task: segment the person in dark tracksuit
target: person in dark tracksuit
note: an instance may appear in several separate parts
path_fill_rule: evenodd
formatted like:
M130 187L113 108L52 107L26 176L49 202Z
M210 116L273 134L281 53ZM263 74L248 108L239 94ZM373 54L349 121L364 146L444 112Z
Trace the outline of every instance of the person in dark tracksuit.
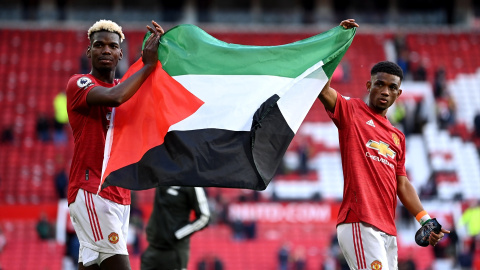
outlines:
M141 257L141 270L179 270L186 269L189 260L190 240L191 235L207 226L210 218L210 213L206 196L202 187L189 187L169 186L156 188L155 200L152 214L146 229L147 239L149 245ZM195 219L190 222L190 216L192 209L195 214Z

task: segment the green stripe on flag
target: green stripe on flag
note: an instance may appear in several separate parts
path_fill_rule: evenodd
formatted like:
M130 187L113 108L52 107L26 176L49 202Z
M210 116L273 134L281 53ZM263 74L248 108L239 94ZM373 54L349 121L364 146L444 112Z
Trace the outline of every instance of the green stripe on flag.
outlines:
M325 73L330 77L353 40L355 33L355 28L347 30L340 26L331 29L323 33L293 43L276 46L255 46L226 43L215 38L196 26L184 24L175 27L166 32L162 37L159 49L159 58L165 71L171 76L192 74L199 75L269 75L293 78L297 77L309 68L319 62L323 60ZM150 34L146 34L144 43Z

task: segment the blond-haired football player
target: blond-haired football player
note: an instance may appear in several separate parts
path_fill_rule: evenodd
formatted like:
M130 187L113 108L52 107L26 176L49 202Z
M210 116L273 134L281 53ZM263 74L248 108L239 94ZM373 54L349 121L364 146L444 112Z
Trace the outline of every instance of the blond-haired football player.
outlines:
M142 56L144 66L137 72L120 84L118 80L114 79L117 64L123 57L121 43L125 38L121 27L114 22L107 20L99 20L88 31L89 46L85 52L91 63L92 68L90 74L76 74L70 78L67 87L67 110L74 138L74 152L69 179L68 192L68 200L71 219L76 232L80 241L79 264L79 269L130 269L126 242L129 220L131 199L129 190L113 186L108 187L102 190L96 195L100 182L106 134L112 108L121 105L134 95L145 80L155 68L158 62L157 53L160 38L164 31L156 22L152 21L153 27L147 26L148 30L152 33L146 41Z

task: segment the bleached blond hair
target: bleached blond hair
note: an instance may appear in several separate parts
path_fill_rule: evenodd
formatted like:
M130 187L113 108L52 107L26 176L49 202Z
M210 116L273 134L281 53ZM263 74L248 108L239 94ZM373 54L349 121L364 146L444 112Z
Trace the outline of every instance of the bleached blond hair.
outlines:
M113 33L117 33L120 37L120 43L121 41L122 43L125 38L125 37L122 31L122 27L120 26L116 23L110 20L99 20L89 28L88 33L87 32L89 41L91 36L91 35L96 32L103 31L108 31Z

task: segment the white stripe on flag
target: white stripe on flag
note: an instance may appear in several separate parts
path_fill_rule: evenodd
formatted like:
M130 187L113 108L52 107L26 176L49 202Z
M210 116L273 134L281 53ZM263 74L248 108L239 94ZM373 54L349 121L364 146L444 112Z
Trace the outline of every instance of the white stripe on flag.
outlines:
M235 131L250 131L251 127L253 114L260 106L265 101L281 89L288 85L294 79L276 76L234 75L183 75L173 77L193 94L205 102L194 114L180 122L170 127L169 131L178 130L176 131L214 128Z
M279 107L285 119L295 134L313 104L316 98L328 79L322 68L324 62L320 61L295 79L268 75L257 76L253 75L185 75L173 77L193 94L205 102L193 115L170 127L169 131L178 130L189 130L213 128L237 131L250 131L252 122L253 113L259 108L262 103L275 94L280 95Z
M305 72L297 78L295 80L286 92L279 97L281 97L278 103L279 108L282 114L292 131L296 134L301 124L324 86L329 79L321 67L324 64L321 61Z

